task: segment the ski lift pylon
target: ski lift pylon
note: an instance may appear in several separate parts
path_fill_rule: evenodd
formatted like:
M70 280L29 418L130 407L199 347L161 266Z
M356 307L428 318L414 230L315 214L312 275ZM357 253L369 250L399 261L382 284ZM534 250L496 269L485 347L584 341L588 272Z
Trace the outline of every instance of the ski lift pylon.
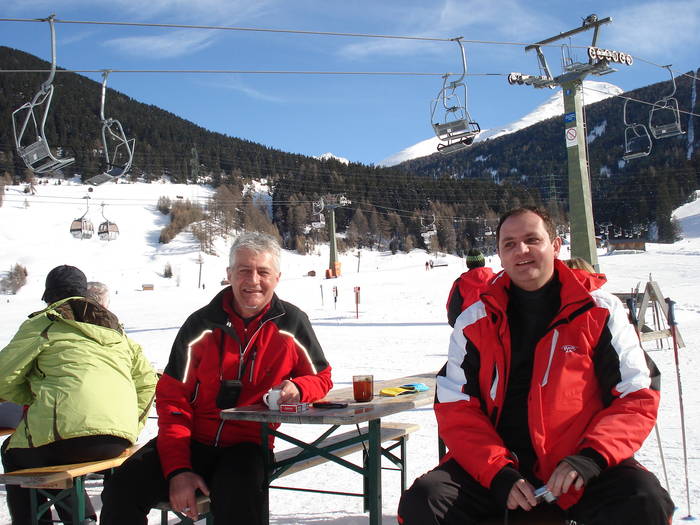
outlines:
M649 114L649 129L654 138L656 139L673 137L684 133L681 126L678 102L674 96L676 92L676 83L670 65L663 66L668 70L671 77L672 85L672 92L653 104Z
M652 141L648 129L642 124L636 123L631 121L628 114L628 105L630 99L626 97L623 109L623 118L625 126L624 135L624 150L623 159L626 161L650 155L652 147Z
M105 69L102 73L103 80L102 84L100 114L100 118L102 126L101 130L105 161L107 166L105 174L115 177L119 177L126 174L129 170L133 161L135 138L127 139L126 135L121 124L118 120L111 118L105 118L105 105L107 81L110 71ZM110 139L115 145L110 156Z
M53 81L56 69L56 41L54 23L55 15L51 14L46 20L49 24L51 36L51 70L48 78L42 85L31 101L24 104L12 113L13 132L17 151L27 167L36 174L42 174L58 170L68 166L74 162L74 158L58 158L52 153L46 137L45 126L54 91ZM42 114L39 122L35 113L41 110Z
M101 205L102 211L102 215L105 220L98 227L98 236L100 240L104 240L109 241L117 239L120 233L117 224L108 220L104 214L104 209L105 205L103 202Z
M460 48L463 70L459 78L453 81L449 81L449 72L443 76L443 85L437 96L431 103L431 123L437 138L441 141L436 150L442 153L449 153L464 149L470 145L481 131L478 123L472 120L467 109L467 90L464 80L467 70L465 51L461 41L462 37L454 38Z
M90 239L94 232L94 227L91 221L86 217L89 210L89 194L84 197L86 200L86 211L82 216L73 220L70 227L70 232L76 239Z

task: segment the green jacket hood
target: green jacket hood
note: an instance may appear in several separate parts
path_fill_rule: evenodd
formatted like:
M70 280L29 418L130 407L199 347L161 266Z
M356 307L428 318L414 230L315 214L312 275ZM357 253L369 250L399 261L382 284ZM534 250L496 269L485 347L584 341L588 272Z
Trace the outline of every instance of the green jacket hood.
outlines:
M123 330L117 316L93 300L82 297L70 297L48 305L46 309L30 314L30 319L44 314L50 322L62 322L78 331L83 335L102 345L109 345L118 343L123 338Z

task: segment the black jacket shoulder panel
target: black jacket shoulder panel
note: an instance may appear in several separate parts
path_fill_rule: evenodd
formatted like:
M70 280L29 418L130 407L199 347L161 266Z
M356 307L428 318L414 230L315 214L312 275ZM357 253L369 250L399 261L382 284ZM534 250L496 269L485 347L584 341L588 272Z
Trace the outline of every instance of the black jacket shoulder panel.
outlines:
M226 325L227 316L221 305L226 289L220 292L206 305L189 315L179 330L171 349L169 360L164 372L179 381L183 381L188 359L189 348L192 343L202 336L206 331Z
M281 300L275 295L272 301L271 307L267 315L272 316L274 322L280 331L288 333L306 350L316 370L324 370L329 364L324 355L320 344L312 327L307 314L299 308L291 303ZM278 311L281 315L275 316Z

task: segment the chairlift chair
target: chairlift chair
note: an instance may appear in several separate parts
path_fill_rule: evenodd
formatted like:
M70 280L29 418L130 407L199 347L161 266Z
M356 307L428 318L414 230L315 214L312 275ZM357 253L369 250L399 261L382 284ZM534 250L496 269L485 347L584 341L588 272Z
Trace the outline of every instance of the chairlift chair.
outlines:
M45 125L50 108L54 90L53 81L56 69L56 44L53 14L47 20L50 26L52 62L49 77L42 85L31 101L24 104L12 113L13 132L17 151L27 167L38 175L59 170L66 167L74 162L74 158L57 158L51 151L45 132ZM38 122L36 114L42 111L41 117Z
M679 106L677 100L674 96L676 92L676 83L670 65L665 66L670 74L673 88L671 93L653 104L649 114L649 129L655 139L674 137L684 133L681 126Z
M70 232L76 239L90 239L93 235L94 231L94 227L91 221L86 217L89 210L89 196L85 196L87 206L84 214L80 217L73 220L70 226Z
M101 131L105 161L107 166L105 174L115 178L125 175L130 169L133 159L135 142L135 138L127 139L126 135L121 124L118 120L111 118L105 118L105 102L107 81L110 71L106 70L102 72L103 78L101 96L100 117L102 125ZM115 143L111 157L109 143Z
M626 98L623 109L623 118L625 126L624 134L625 148L623 158L626 161L650 155L652 147L652 142L650 134L646 127L642 124L631 122L628 116L628 104L631 100Z
M449 74L443 75L443 85L437 96L431 103L431 123L436 135L441 142L437 145L437 150L442 153L451 153L465 148L471 145L476 137L481 131L478 123L473 121L467 110L467 89L463 81L466 74L466 57L460 37L455 39L460 48L462 59L463 71L460 77L453 81L449 81Z

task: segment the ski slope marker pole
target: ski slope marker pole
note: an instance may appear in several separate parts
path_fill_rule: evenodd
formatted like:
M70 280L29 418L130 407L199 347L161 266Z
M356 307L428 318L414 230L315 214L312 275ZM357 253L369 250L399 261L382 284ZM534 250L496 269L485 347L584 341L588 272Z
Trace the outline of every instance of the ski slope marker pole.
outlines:
M683 400L681 379L676 328L677 324L675 318L674 308L675 302L668 298L664 299L668 306L668 321L672 337L678 387L680 416L681 416L681 426L684 461L686 490L686 495L688 510L688 515L682 519L687 521L696 519L691 514L688 470L686 432Z
M667 492L670 492L670 487L664 453L663 450L662 441L658 423L655 421L654 428L658 446L665 482ZM640 335L638 329L638 322L636 306L636 299L633 297L629 297L626 302L628 307L630 318L630 323L634 326L635 332L640 339ZM640 347L641 345L641 338L640 340Z

